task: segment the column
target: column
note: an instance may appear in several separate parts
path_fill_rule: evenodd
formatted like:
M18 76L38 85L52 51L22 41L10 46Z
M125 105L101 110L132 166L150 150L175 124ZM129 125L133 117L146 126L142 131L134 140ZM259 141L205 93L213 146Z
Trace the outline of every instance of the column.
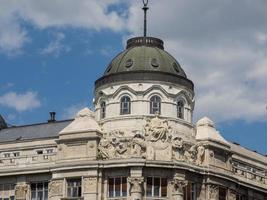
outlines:
M133 200L142 200L143 198L143 191L144 191L143 187L144 179L142 175L142 167L132 167L130 173L131 174L129 178L128 177L128 181L130 185L130 199Z
M15 199L18 200L25 200L27 199L27 195L29 195L29 185L28 185L25 183L18 183L15 187Z
M130 192L131 200L142 200L143 194L143 186L144 178L142 177L130 177L129 176L128 181L130 184Z
M174 177L174 178L171 183L172 183L173 188L172 197L173 195L173 200L183 200L184 196L183 191L184 187L186 187L188 183L188 181L184 180L179 177Z

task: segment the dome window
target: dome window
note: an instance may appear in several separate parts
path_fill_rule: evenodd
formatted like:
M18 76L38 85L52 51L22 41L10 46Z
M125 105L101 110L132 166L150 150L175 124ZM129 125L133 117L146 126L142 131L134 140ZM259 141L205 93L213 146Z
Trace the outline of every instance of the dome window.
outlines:
M178 63L173 63L173 67L176 72L179 73L180 73L180 70L178 65L176 64Z
M132 67L133 64L133 60L132 59L128 59L125 64L125 67L128 68Z
M111 71L112 67L111 63L108 67L106 72L109 73Z
M180 100L180 101L177 102L177 117L181 119L184 119L184 102Z
M159 67L159 63L158 63L157 59L153 58L151 61L151 65L155 68Z
M120 113L121 115L130 114L131 112L131 100L128 96L124 96L121 98L120 105Z
M103 119L106 117L106 103L105 102L101 102L100 107L100 118Z
M150 114L161 114L161 98L159 96L155 95L151 97L150 100Z

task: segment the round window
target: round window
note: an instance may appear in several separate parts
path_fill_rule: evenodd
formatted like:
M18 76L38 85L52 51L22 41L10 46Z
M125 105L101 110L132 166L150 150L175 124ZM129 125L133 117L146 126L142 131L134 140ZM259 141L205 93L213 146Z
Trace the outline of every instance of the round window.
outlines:
M133 60L132 59L128 59L125 64L126 69L127 68L130 68L133 64Z
M179 73L180 73L180 71L179 67L177 63L173 63L173 67L176 72Z
M157 59L153 58L151 61L151 65L156 68L159 67L159 63L158 63Z

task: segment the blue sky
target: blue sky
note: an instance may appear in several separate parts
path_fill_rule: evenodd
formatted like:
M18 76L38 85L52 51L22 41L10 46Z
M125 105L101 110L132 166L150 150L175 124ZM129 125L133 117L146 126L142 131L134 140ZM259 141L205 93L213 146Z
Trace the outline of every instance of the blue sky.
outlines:
M57 119L71 118L80 109L86 106L92 107L94 81L101 76L111 59L124 48L125 40L131 36L139 36L142 32L142 18L141 1L115 0L95 0L89 1L81 0L73 1L67 0L43 1L24 0L19 3L11 1L1 1L0 17L0 112L10 125L18 125L42 122L48 120L48 111L57 111ZM186 72L189 78L194 81L196 88L196 99L195 120L206 115L216 122L217 127L226 139L237 142L244 146L267 155L267 147L266 143L267 129L267 78L267 25L266 2L261 0L247 1L238 0L234 2L227 0L220 2L208 0L204 0L199 3L192 0L169 0L165 1L155 0L150 4L149 19L149 35L162 38L165 42L166 50L176 57Z

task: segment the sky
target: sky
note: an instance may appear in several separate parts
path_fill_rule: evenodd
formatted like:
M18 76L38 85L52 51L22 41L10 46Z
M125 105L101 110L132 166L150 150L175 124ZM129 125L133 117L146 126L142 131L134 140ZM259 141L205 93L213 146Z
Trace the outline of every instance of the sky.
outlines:
M142 0L136 0L32 0L0 0L0 113L5 118L9 125L20 125L44 122L49 118L49 111L57 111L57 120L73 118L76 112L86 106L93 109L94 81L102 75L112 58L125 48L125 43L128 38L142 35L143 25ZM163 0L150 0L149 4L148 21L148 35L161 38L165 43L165 49L176 58L195 85L196 103L194 114L195 121L204 116L208 116L216 123L216 127L227 140L236 142L252 150L267 154L267 32L267 0L261 0Z

